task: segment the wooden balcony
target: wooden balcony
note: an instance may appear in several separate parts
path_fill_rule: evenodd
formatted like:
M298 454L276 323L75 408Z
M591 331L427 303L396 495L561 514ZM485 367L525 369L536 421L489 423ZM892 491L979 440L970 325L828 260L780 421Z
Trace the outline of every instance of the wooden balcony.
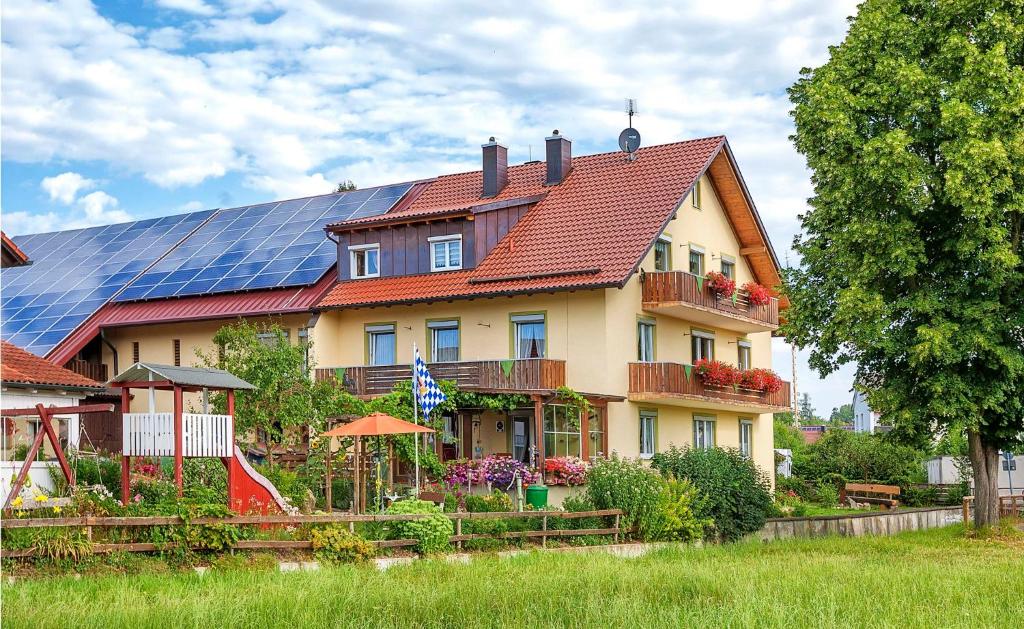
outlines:
M566 377L565 361L550 359L522 359L518 360L498 360L443 362L427 364L433 379L454 381L460 389L484 392L523 393L550 391L565 385ZM411 381L411 365L388 365L384 366L361 366L338 368L316 368L316 380L337 380L341 377L346 388L352 394L362 396L373 396L386 394L393 390L396 383Z
M65 368L78 374L96 381L100 383L105 383L108 378L108 372L107 365L102 363L95 363L83 360L73 359L64 364Z
M779 300L773 297L768 305L758 306L749 303L747 291L739 290L735 302L730 298L718 298L706 285L698 286L697 276L681 271L644 273L642 281L642 306L644 310L659 313L718 328L727 329L745 333L773 331L779 327Z
M790 383L785 382L779 391L772 393L729 387L725 388L706 386L692 368L688 379L684 364L660 362L629 364L629 399L633 401L646 401L719 410L735 410L762 413L786 411L790 406Z

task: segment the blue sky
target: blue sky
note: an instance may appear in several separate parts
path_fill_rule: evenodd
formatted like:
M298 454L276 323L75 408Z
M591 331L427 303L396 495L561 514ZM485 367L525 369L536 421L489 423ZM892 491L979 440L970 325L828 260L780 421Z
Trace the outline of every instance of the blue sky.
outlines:
M805 166L787 139L792 130L785 91L803 67L822 63L829 45L840 42L855 2L806 0L686 2L437 2L228 0L4 1L3 12L2 213L5 232L19 234L119 221L327 192L344 178L366 186L478 168L479 147L491 134L507 145L512 163L538 156L544 137L556 127L573 140L576 154L613 150L624 121L623 98L638 98L641 111L634 121L646 145L722 133L727 134L780 257L785 258L811 189ZM850 370L819 380L799 360L798 379L821 413L850 400ZM775 340L775 370L789 377L789 347Z

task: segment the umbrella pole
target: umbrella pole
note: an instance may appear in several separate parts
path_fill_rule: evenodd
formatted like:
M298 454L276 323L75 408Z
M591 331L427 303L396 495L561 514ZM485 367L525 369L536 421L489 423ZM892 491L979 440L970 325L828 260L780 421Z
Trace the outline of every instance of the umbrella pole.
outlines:
M420 480L419 457L419 433L413 433L414 444L415 472L415 479L414 496L418 499L420 491ZM414 411L414 424L418 424L418 401L414 391L413 401Z
M332 447L333 437L328 437L327 443L326 464L325 500L325 509L327 513L332 513L332 459Z

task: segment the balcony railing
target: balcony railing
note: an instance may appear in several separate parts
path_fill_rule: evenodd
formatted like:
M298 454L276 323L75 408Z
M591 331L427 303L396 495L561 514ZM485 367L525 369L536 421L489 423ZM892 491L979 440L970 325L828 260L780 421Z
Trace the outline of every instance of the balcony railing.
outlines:
M461 389L478 391L515 392L549 391L565 385L566 378L565 361L552 359L521 359L517 360L499 360L440 362L428 364L428 369L435 380L453 380ZM387 365L383 366L360 366L337 368L316 368L316 380L341 380L348 391L355 395L380 395L389 393L397 383L411 381L411 365Z
M646 272L643 277L642 298L644 309L689 319L725 328L748 332L766 331L777 329L779 324L779 300L773 297L768 304L761 306L750 304L747 291L738 290L735 301L730 297L719 298L705 284L699 285L697 276L683 271ZM709 319L709 315L717 318Z
M632 399L648 399L652 400L677 398L703 401L733 406L748 407L770 410L790 408L790 383L784 382L781 389L773 393L768 393L740 388L706 386L691 366L689 376L685 364L665 362L629 363L629 393Z
M101 383L107 382L108 377L107 365L102 363L95 363L83 360L73 359L65 363L64 367L69 370L80 375Z
M174 428L174 413L124 413L123 418L123 433L122 454L132 456L173 456L175 447ZM229 457L233 455L234 436L232 432L232 419L230 415L182 413L183 457Z

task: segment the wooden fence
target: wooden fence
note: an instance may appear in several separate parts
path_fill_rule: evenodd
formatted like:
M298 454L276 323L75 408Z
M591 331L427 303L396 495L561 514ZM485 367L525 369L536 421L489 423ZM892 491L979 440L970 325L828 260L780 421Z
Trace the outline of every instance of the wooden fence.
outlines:
M643 276L642 299L645 306L656 306L677 303L691 304L704 309L753 320L768 326L775 327L779 326L779 299L773 296L767 305L757 306L750 303L748 292L740 288L736 293L736 302L730 297L719 297L704 283L698 281L698 276L682 271L666 271L664 272L648 272Z
M434 380L449 380L455 382L461 389L488 392L511 392L550 391L566 384L566 361L553 359L518 359L514 360L489 360L427 363ZM375 366L353 366L341 368L316 368L315 375L317 380L340 380L349 392L355 395L380 395L390 393L397 383L410 381L411 376L410 367L406 365L379 365Z
M1013 517L1024 518L1024 494L999 496L999 511L1001 517ZM965 525L969 522L973 521L972 515L974 510L975 496L964 496L962 506L963 520Z
M540 538L542 546L546 546L549 538L591 535L612 535L616 544L624 530L619 526L623 511L617 508L584 512L544 511L505 512L459 512L442 514L454 522L455 534L448 539L460 549L465 541L487 539ZM409 521L431 517L431 514L392 514L370 515L333 514L329 515L247 515L222 518L212 517L197 517L187 521L177 516L125 517L5 518L0 523L0 529L37 528L84 528L88 539L92 540L94 528L171 526L194 525L273 525L330 524L347 523L354 533L355 523ZM482 533L462 533L463 522L467 520L526 519L541 519L540 530L510 531L496 534ZM312 549L311 540L238 540L231 549ZM120 552L159 552L174 547L145 542L126 543L96 543L91 546L94 553ZM549 519L561 520L587 518L590 517L614 517L613 527L582 529L558 529L549 527ZM415 546L419 541L414 539L368 540L379 548ZM0 549L0 558L32 557L38 553L35 548Z

